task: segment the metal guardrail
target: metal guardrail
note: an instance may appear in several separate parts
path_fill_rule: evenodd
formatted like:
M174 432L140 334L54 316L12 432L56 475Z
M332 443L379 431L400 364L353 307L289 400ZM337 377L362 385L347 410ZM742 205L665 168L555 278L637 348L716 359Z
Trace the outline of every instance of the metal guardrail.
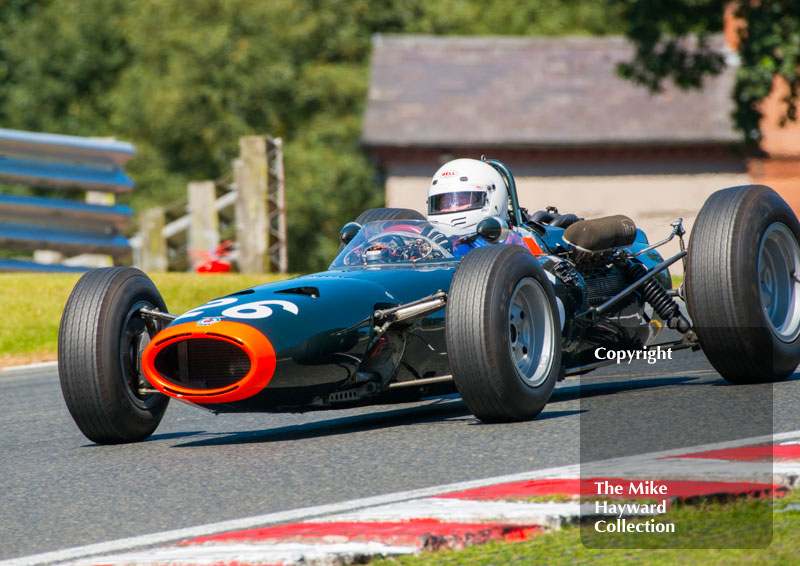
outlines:
M30 261L26 261L14 259L0 259L0 272L18 272L41 273L81 273L87 270L83 267L78 267L56 264L42 264Z
M86 229L97 231L108 231L109 227L120 229L132 218L133 212L128 206L120 205L109 206L93 204L72 200L0 194L0 221L17 221L34 222L46 219L48 225L82 226Z
M129 143L106 139L28 132L0 128L0 182L58 188L73 188L118 193L131 192L135 184L123 171L124 164L135 155L135 147Z
M19 131L0 128L0 183L71 190L97 191L118 194L132 191L135 183L124 173L124 165L135 155L135 148L130 143L104 139ZM119 259L131 253L131 245L120 231L134 214L127 206L92 204L74 200L0 194L0 248L20 250L51 250L65 255L104 254ZM0 271L28 271L77 269L24 262L0 260Z

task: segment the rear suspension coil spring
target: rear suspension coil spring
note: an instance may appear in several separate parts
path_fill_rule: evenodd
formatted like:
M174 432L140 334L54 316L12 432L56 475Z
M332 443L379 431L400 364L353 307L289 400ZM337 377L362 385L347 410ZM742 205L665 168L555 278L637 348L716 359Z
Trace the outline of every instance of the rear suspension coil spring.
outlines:
M662 319L666 321L669 328L675 329L682 333L686 333L690 329L690 325L687 319L681 314L679 306L672 297L670 297L664 287L653 278L640 285L639 290L646 301L652 306L654 310ZM631 263L626 267L625 274L631 283L641 278L647 274L647 269L642 263Z

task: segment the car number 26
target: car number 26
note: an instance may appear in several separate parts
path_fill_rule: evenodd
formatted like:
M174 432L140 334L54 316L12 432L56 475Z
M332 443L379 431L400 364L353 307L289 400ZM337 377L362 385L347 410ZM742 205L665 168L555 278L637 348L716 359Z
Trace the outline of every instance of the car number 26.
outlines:
M270 317L273 313L273 309L268 305L279 306L284 310L292 314L297 315L299 311L297 305L289 301L281 300L262 300L260 301L248 302L229 307L221 312L221 316L236 319L260 319ZM187 312L181 315L179 319L194 317L202 315L206 310L231 305L238 302L238 298L231 297L213 300L198 308Z

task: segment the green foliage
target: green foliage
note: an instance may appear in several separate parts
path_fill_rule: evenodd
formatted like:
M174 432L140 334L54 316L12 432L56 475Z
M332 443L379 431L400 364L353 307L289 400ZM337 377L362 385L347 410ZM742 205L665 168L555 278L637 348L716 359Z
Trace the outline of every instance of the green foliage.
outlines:
M79 135L112 136L134 142L139 152L127 168L137 183L136 192L122 199L136 208L170 202L184 195L188 180L222 177L238 151L238 136L261 133L284 137L291 269L301 271L325 268L335 251L337 229L364 209L382 204L381 176L359 145L372 35L376 33L557 35L614 33L624 30L637 47L634 59L620 67L622 75L656 90L668 78L683 88L700 86L704 77L720 72L726 61L709 36L721 30L725 0L541 0L534 2L459 0L187 0L182 2L106 0L0 0L0 123L5 127ZM800 79L800 0L766 0L738 3L737 15L744 20L735 91L735 122L753 147L760 143L760 101L768 94L775 77L783 77L789 86L785 118L794 120Z
M229 169L241 136L262 133L284 138L290 269L303 272L325 268L336 252L338 228L365 209L383 204L380 175L359 144L367 87L371 39L374 33L474 34L599 34L621 30L620 12L589 0L541 0L535 3L468 0L187 0L181 2L106 0L0 0L0 122L3 127L79 135L112 136L135 143L138 152L127 168L138 188L121 200L135 208L168 203L184 196L187 181L222 177Z
M98 130L98 126L107 123L112 111L108 96L122 69L131 61L131 54L124 40L113 29L122 22L119 12L125 3L121 0L89 0L85 2L25 2L27 15L15 18L16 23L5 31L0 47L7 67L2 114L6 125L20 129L69 132L78 135L107 135L108 125Z
M786 105L782 123L797 119L798 90L800 86L800 0L783 0L781 1L749 2L739 5L737 16L747 21L747 28L742 31L742 40L740 48L741 66L738 72L734 96L736 103L735 120L750 141L757 144L761 139L759 127L762 115L757 104L769 94L775 78L780 77L788 83L789 91L783 101Z
M711 45L708 35L723 31L723 11L729 0L625 0L623 18L626 24L626 34L636 45L635 59L619 66L621 75L657 91L666 79L672 79L679 87L690 88L701 87L704 77L720 73L725 65L725 58L719 47ZM733 95L735 106L733 120L750 149L757 150L762 138L760 127L762 116L759 104L770 92L776 77L785 80L789 87L788 95L784 98L785 112L782 121L795 120L800 84L800 0L763 0L736 2L735 15L744 23L739 32L739 66L736 72L736 83ZM619 0L606 0L609 5L618 6Z
M625 3L625 19L628 24L627 35L636 45L636 58L633 62L620 65L620 70L623 75L654 90L658 89L663 78L670 76L679 87L700 87L703 76L709 73L718 74L724 67L724 58L709 45L709 34L722 31L724 1L686 0L673 0L668 2L646 1ZM695 42L686 41L688 36L696 38Z

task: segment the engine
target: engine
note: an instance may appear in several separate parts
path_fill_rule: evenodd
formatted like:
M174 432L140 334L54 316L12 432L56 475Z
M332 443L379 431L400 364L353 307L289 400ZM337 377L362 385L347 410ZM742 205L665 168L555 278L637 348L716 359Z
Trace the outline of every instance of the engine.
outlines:
M575 265L585 281L587 290L587 299L589 306L596 306L623 290L630 282L623 271L614 267L613 257L618 248L631 245L635 241L636 229L634 222L626 216L617 215L597 219L574 222L567 227L562 237L568 245L570 259Z
M636 228L633 220L623 215L617 215L591 220L584 220L573 223L564 231L563 240L568 244L569 256L586 282L587 290L587 300L590 307L599 305L609 298L624 290L627 286L647 275L647 268L635 259L619 261L614 266L614 257L618 249L632 245L636 237ZM670 326L685 334L691 326L680 312L678 305L661 285L652 278L639 286L638 292ZM628 304L631 300L623 300L616 304L617 310Z
M587 294L587 301L590 306L597 306L601 304L606 300L626 288L629 282L624 274L612 266L609 266L607 262L593 263L584 262L576 267L583 277L586 284Z

